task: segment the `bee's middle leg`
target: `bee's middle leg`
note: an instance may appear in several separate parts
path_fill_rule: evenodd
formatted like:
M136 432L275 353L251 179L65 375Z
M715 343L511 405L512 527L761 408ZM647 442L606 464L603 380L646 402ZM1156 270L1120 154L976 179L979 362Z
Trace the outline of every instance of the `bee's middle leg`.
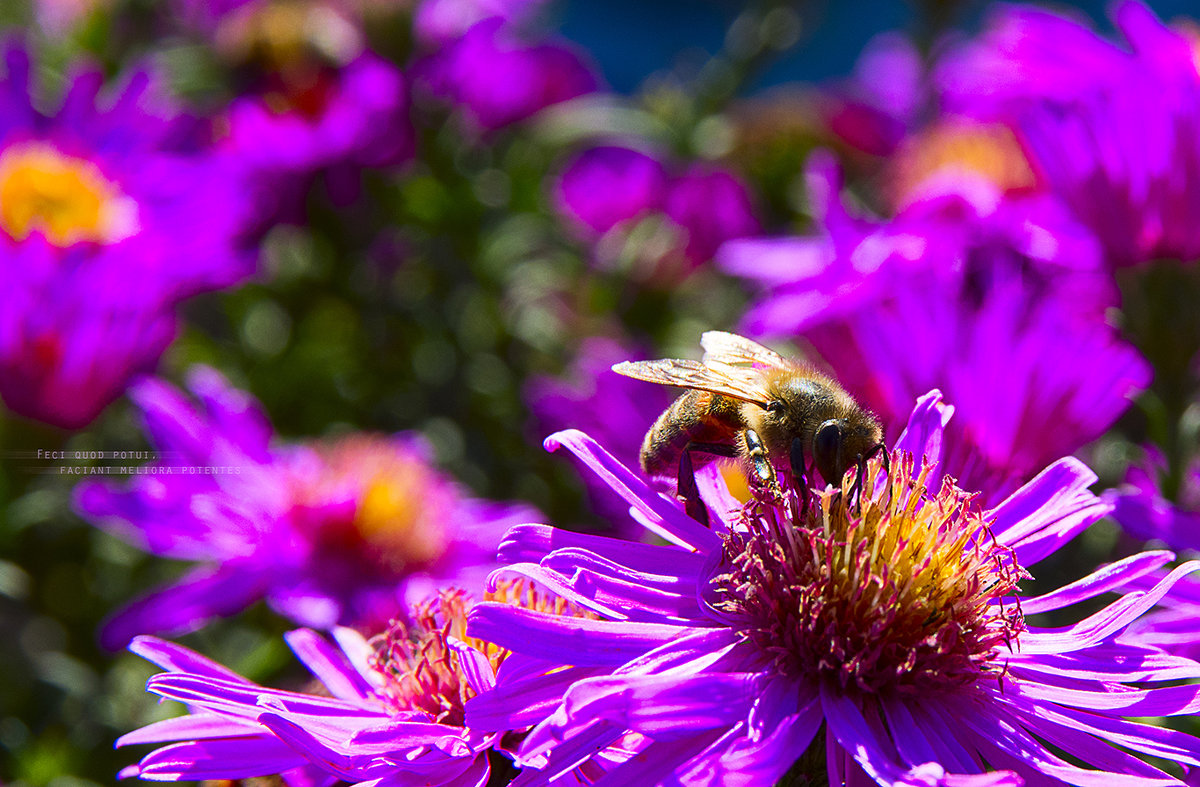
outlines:
M689 442L680 455L677 483L677 493L683 500L686 514L707 527L709 523L708 510L700 496L695 477L694 466L691 456L693 452L703 453L728 458L737 456L735 446L716 443Z

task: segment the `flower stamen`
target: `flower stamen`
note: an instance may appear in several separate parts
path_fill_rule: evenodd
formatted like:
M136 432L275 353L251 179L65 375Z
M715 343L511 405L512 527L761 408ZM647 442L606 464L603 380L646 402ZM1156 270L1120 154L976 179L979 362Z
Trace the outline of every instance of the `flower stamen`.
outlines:
M466 702L476 695L449 641L452 637L487 657L494 674L512 652L493 643L468 636L466 629L467 615L472 605L471 597L459 589L449 589L414 607L410 621L393 620L387 631L370 641L376 650L371 665L385 677L384 693L400 711L423 711L433 722L464 727ZM507 580L497 581L495 589L486 593L484 599L551 614L595 618L596 616L555 595L544 592L533 583L523 579Z
M1021 629L1020 609L1001 603L1024 575L1011 552L997 544L973 497L945 479L935 495L928 492L931 468L925 465L914 475L911 456L894 455L887 483L879 475L882 461L869 462L862 481L844 479L841 488L817 493L807 507L790 506L786 509L753 501L743 510L745 528L727 535L721 572L711 579L705 597L712 609L741 620L740 633L773 659L777 670L785 674L816 677L833 682L839 689L868 694L946 691L995 673L993 657ZM794 517L779 515L789 509Z

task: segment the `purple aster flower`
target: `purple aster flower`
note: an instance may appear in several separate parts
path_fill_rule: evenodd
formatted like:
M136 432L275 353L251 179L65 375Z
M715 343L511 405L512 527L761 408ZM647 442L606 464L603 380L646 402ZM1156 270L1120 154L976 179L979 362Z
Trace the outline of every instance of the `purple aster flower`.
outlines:
M958 409L948 466L966 487L981 491L990 504L1000 501L1055 458L1075 451L1104 432L1149 382L1151 367L1103 321L1103 309L1113 302L1112 283L1102 268L1094 239L1045 197L1010 200L989 189L926 196L888 223L850 215L837 196L840 180L818 161L811 174L822 235L809 238L760 239L726 244L718 261L727 269L765 286L743 322L747 331L755 336L802 337L860 401L879 414L885 424L901 422L910 402L932 386L945 390Z
M601 146L585 150L569 163L553 187L555 206L568 223L595 246L596 256L605 262L632 254L637 255L636 274L645 279L674 284L704 262L709 261L724 241L761 232L750 191L734 173L711 165L695 164L680 174L669 173L666 163L646 153L621 146ZM655 237L648 242L635 225L644 220L657 223Z
M1115 7L1115 23L1128 41L1129 51L1105 40L1082 24L1039 9L1012 7L999 11L982 37L946 59L937 76L948 109L1010 124L1019 135L1046 188L1062 197L1103 242L1113 265L1127 265L1165 257L1190 260L1200 256L1200 235L1194 218L1200 210L1200 75L1195 66L1195 44L1186 34L1164 26L1144 4L1126 0Z
M546 779L633 731L651 741L601 784L774 784L787 775L844 785L1178 785L1182 782L1124 750L1190 766L1200 764L1200 739L1127 717L1190 715L1200 707L1200 686L1171 684L1200 674L1200 664L1141 642L1116 639L1198 563L1181 566L1146 592L1125 595L1078 622L1058 628L1037 627L1026 617L1088 601L1171 561L1170 552L1141 553L1044 595L1029 597L1017 590L1027 567L1052 554L1109 509L1087 489L1096 476L1074 459L1059 460L1000 504L985 510L938 468L947 410L936 391L922 398L891 455L889 479L875 460L852 503L853 472L838 487L736 504L712 484L701 488L717 522L711 530L690 519L585 435L569 430L549 438L547 447L569 449L673 544L638 544L526 525L509 532L500 554L515 564L494 574L527 577L598 616L596 620L561 618L484 602L470 612L468 633L516 651L531 667L467 703L467 724L483 730L546 713L536 703L561 696L553 712L535 726L518 748L518 758L547 757Z
M48 114L36 108L31 94L29 58L20 46L10 46L5 53L6 74L0 86L0 253L7 273L0 283L0 391L9 409L67 429L83 426L123 390L132 373L151 370L174 334L173 307L186 296L235 284L254 272L254 259L240 239L248 208L232 160L191 148L191 123L169 107L150 73L139 70L118 90L102 95L103 78L99 71L78 71L57 110Z
M874 156L889 156L904 138L927 99L921 56L911 39L900 33L892 31L876 35L865 46L850 78L823 91L818 106L830 131L851 147Z
M335 186L343 181L351 185L346 198L354 197L353 184L360 169L394 166L410 158L415 148L415 135L409 117L409 93L404 76L394 65L366 51L341 68L302 69L300 74L276 74L269 77L267 89L235 99L223 119L225 134L222 144L252 174L263 200L278 199L281 192L302 193L293 182L321 171L334 178ZM270 215L281 213L280 206L268 204L263 209Z
M603 234L620 224L661 210L666 198L669 180L664 164L656 158L641 151L619 146L598 146L582 152L569 163L555 185L554 201L559 212L586 233Z
M485 131L495 130L528 118L547 107L595 91L599 81L590 66L572 49L557 43L527 44L521 41L503 19L491 18L474 25L460 37L426 59L419 67L421 83L434 95L461 108L474 123Z
M759 233L763 228L755 214L750 194L744 183L730 172L703 165L694 165L673 181L665 201L664 214L686 234L686 243L682 256L693 266L711 259L724 241Z
M312 630L300 629L286 635L288 644L320 684L308 692L281 691L259 686L188 649L150 637L137 637L129 649L167 670L149 680L148 691L187 704L191 714L158 722L121 737L117 746L167 743L121 773L150 780L238 779L280 775L288 785L425 785L429 787L484 787L491 776L490 754L507 763L501 733L476 731L464 726L464 702L492 687L508 652L464 634L469 600L461 591L449 590L415 606L407 623L394 621L384 634L368 640L352 629L335 629L336 646ZM519 582L487 597L552 614L572 614L562 603ZM572 774L563 784L583 784Z
M122 648L135 634L192 631L214 617L234 614L263 597L275 610L304 625L325 628L338 624L372 625L401 613L405 605L451 580L467 588L479 586L494 560L495 547L506 527L536 515L529 507L474 500L432 466L426 447L416 436L354 434L335 440L295 445L272 445L270 425L254 398L233 388L215 371L201 366L188 376L198 406L169 384L150 378L130 389L161 462L141 469L125 484L87 482L76 488L75 507L85 518L152 554L199 563L179 580L127 606L108 621L100 636L105 647Z

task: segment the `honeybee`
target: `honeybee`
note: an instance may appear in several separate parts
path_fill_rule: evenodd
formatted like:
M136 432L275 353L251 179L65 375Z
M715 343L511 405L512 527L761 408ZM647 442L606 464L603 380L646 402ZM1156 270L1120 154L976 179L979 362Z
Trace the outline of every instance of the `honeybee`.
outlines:
M884 449L879 419L863 407L834 380L746 338L726 332L704 332L700 341L705 352L701 362L673 359L617 363L612 370L629 377L688 389L657 419L644 438L640 458L643 470L650 476L668 475L678 467L679 491L693 512L695 489L691 453L743 459L756 480L768 489L779 493L776 464L783 461L805 490L812 464L827 483L838 485L848 469L857 465L861 471L867 459Z

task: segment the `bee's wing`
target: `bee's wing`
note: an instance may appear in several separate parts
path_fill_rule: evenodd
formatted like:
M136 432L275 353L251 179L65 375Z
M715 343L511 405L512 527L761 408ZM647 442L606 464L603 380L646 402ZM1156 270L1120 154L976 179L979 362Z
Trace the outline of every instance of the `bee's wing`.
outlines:
M762 374L757 370L719 364L711 366L695 361L676 359L657 360L619 363L612 367L613 371L629 377L662 384L707 391L766 406L770 399L763 387Z
M756 363L771 367L787 366L788 362L779 354L749 339L732 333L716 331L708 331L701 336L701 344L705 352L702 360L707 364L715 363L722 364Z

